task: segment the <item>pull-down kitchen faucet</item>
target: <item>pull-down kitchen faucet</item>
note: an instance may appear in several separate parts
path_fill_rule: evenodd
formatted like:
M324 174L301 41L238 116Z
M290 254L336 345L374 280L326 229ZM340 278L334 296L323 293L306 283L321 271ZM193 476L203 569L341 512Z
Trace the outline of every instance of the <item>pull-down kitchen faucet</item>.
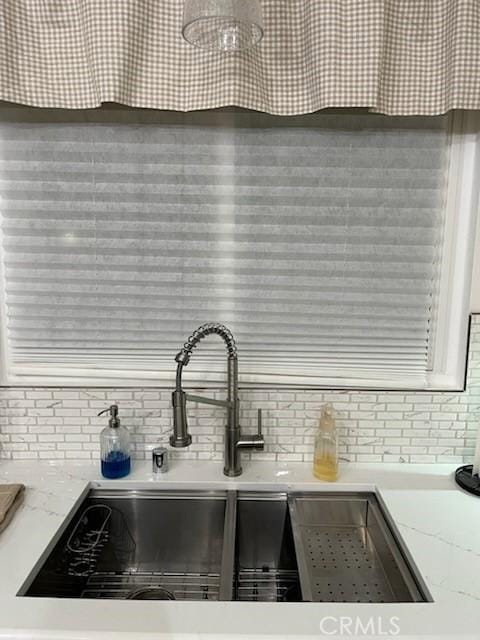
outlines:
M192 440L188 430L186 408L187 401L202 403L225 407L228 411L228 418L225 430L225 453L224 474L231 477L237 476L242 473L240 455L241 449L258 450L264 450L264 440L261 430L261 410L258 411L258 434L245 437L241 437L239 421L238 374L238 361L236 344L232 334L225 326L220 324L209 323L201 326L190 336L180 352L174 357L177 363L176 388L172 394L173 414L173 426L174 432L170 439L171 447L186 447L190 445ZM211 334L217 334L224 340L228 353L227 368L227 400L220 400L187 394L182 390L182 377L183 367L188 365L193 350L201 340Z

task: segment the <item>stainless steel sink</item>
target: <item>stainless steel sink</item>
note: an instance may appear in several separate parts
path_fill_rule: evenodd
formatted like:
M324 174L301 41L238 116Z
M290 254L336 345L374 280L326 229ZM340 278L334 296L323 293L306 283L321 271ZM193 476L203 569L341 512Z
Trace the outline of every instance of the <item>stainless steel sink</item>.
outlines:
M301 493L229 491L166 491L92 490L66 521L19 592L20 596L86 598L274 601L279 602L416 602L429 600L428 593L409 562L407 554L373 493Z

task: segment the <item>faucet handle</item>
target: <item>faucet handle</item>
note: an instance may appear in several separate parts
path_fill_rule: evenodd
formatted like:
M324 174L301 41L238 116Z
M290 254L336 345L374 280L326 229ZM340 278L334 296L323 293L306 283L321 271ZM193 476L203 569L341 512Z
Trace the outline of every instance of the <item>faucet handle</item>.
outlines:
M252 437L255 442L255 448L259 450L264 450L265 440L263 435L262 422L262 409L258 409L257 414L257 435Z
M257 434L244 436L239 438L235 446L240 449L247 449L260 451L264 450L265 442L262 431L262 409L258 409L257 416L258 414L258 429Z

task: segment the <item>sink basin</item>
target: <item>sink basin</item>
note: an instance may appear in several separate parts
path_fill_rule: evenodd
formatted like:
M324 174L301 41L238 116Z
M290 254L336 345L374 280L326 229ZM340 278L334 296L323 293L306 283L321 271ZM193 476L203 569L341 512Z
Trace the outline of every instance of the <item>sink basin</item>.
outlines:
M178 492L93 490L82 503L61 535L25 595L38 596L85 598L148 598L148 590L159 585L176 599L207 600L230 599L232 587L227 585L227 593L221 596L221 573L225 519L227 508L227 492Z
M235 587L234 596L236 600L251 601L302 601L295 549L290 516L286 494L256 493L239 493L237 505L237 518L235 564Z
M20 590L19 596L86 598L277 602L417 602L430 600L427 592L408 559L408 554L374 493L303 493L232 491L99 490L91 490L67 519Z

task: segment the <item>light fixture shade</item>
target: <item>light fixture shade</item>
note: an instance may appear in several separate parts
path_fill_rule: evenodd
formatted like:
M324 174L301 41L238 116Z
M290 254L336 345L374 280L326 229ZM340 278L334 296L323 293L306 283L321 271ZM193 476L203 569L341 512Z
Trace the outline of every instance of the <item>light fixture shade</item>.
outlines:
M264 34L262 11L259 0L185 0L184 7L183 36L187 42L201 49L213 51L239 51L251 48L260 42Z

